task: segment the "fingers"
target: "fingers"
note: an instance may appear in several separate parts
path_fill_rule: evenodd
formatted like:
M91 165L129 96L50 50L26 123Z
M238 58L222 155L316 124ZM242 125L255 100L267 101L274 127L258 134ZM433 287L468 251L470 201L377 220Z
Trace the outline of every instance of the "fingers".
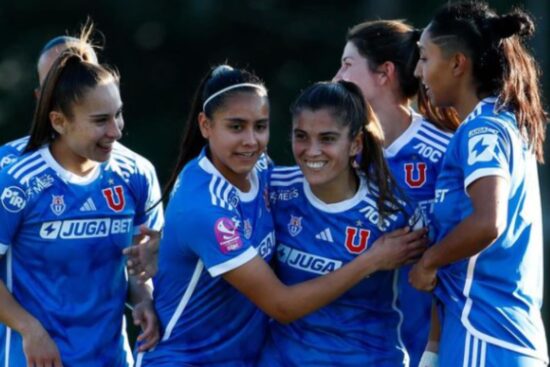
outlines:
M407 225L406 227L400 228L386 234L385 233L385 237L390 238L394 238L403 236L410 232L410 229Z
M143 235L151 237L151 238L160 237L160 232L156 230L151 229L145 225L141 225L139 228L140 232L140 235Z
M139 347L139 351L145 351L155 346L158 342L160 337L157 322L156 316L154 315L153 311L149 310L150 311L145 311L142 315L142 323L141 321L142 332L137 339L140 343Z
M130 246L123 249L123 254L129 257L138 257L139 255L139 246L135 245L136 246Z

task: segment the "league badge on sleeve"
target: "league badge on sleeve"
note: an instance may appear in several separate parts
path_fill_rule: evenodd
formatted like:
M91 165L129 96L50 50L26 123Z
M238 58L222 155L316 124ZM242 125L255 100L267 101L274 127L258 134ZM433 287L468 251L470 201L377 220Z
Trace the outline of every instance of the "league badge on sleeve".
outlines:
M302 228L302 217L297 216L291 215L290 221L287 226L288 228L289 234L294 237L298 235L301 232Z
M490 134L479 134L471 137L468 142L468 164L471 165L478 162L487 162L493 159L497 153L498 145L498 135Z
M215 223L214 228L216 239L221 249L222 253L226 254L232 251L239 250L242 246L242 241L240 236L237 230L238 226L234 221L227 217L223 217L218 219Z

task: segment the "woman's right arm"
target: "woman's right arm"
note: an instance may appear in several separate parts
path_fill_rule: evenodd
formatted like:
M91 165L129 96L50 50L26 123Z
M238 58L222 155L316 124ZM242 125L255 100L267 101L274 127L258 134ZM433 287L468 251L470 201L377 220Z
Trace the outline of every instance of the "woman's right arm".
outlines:
M387 234L377 239L371 248L341 268L330 273L292 286L287 286L280 281L266 262L258 256L239 267L223 274L224 279L246 296L269 316L282 323L289 323L306 315L330 303L363 279L376 271L394 269L409 260L419 256L426 247L425 229L410 232L405 228Z
M23 350L25 354L28 367L45 367L47 366L62 367L61 357L58 349L56 345L39 321L26 311L13 297L6 287L3 281L0 280L0 322L19 333L22 337L23 341Z

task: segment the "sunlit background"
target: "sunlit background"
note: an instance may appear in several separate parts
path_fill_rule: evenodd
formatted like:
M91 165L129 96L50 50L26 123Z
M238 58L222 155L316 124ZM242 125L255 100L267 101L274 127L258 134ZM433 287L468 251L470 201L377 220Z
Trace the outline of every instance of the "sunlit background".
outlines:
M211 66L223 62L253 70L264 79L270 92L271 108L271 134L270 154L277 163L292 163L289 144L289 105L301 89L316 81L331 79L338 67L347 29L356 23L371 19L404 19L418 28L424 27L437 7L446 2L439 0L366 0L362 1L220 0L100 0L90 1L0 0L0 142L5 142L28 133L34 106L33 90L37 84L35 64L40 50L50 38L63 34L76 34L88 15L102 33L94 38L104 46L99 59L118 68L122 76L121 86L126 127L122 143L152 160L163 184L176 157L179 140L195 87L202 76ZM543 71L550 70L550 48L548 23L550 19L550 2L543 0L515 1L488 1L499 13L518 5L531 12L537 22L537 33L530 45ZM540 166L543 208L545 213L546 265L550 254L550 166ZM544 316L549 321L550 271L546 271L546 302ZM549 101L549 74L543 74L545 101Z

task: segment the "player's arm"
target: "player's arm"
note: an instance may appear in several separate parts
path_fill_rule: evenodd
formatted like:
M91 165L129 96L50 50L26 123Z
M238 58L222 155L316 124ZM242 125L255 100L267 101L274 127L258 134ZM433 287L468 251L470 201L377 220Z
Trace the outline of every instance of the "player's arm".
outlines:
M477 179L466 188L472 202L473 212L463 220L438 243L427 250L422 257L412 268L409 276L412 285L419 290L431 291L435 286L437 269L448 264L473 256L489 246L501 235L505 228L507 220L509 185L506 178L499 176L488 176Z
M60 354L56 345L40 322L23 308L13 297L6 287L3 281L0 280L0 322L19 333L22 337L23 343L23 348L27 361L27 366L53 366L58 367L62 366Z
M337 298L367 276L379 270L387 270L395 268L412 258L416 257L424 250L426 242L424 229L411 232L406 228L389 233L376 240L371 248L338 270L305 282L290 286L285 285L280 281L266 262L258 256L237 268L223 274L224 279L231 284L271 317L282 323L289 323L314 311L326 305Z
M140 352L145 351L155 346L159 340L160 334L157 316L154 309L153 303L151 282L144 282L135 275L130 274L128 279L129 295L128 294L129 301L132 306L132 316L135 325L140 326L142 331L137 339L140 344L138 348ZM134 236L134 246L141 241L141 235Z

